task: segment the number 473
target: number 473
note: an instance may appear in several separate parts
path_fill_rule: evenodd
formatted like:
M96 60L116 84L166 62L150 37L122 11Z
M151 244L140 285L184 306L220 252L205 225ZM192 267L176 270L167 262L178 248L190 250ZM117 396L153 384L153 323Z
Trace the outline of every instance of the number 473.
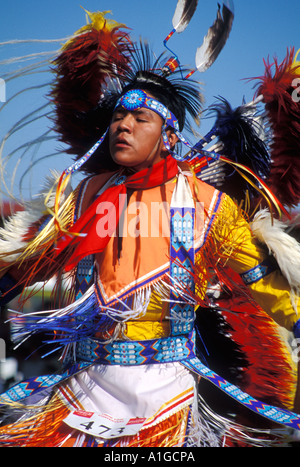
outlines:
M125 426L117 427L113 427L106 426L102 424L98 426L97 423L95 426L95 421L88 421L90 422L80 423L80 427L81 425L85 431L93 432L94 435L99 436L105 438L109 438L118 437L122 435L125 430Z

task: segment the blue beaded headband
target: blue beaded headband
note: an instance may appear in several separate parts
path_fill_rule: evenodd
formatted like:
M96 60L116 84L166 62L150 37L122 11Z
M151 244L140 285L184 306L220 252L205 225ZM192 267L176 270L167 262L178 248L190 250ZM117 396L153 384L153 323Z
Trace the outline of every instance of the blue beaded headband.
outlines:
M147 108L155 112L162 117L165 122L165 126L170 126L179 132L179 127L178 120L173 113L166 108L162 103L156 100L150 96L144 91L140 89L134 89L127 92L122 96L118 100L115 108L122 107L129 111L133 111L142 108Z

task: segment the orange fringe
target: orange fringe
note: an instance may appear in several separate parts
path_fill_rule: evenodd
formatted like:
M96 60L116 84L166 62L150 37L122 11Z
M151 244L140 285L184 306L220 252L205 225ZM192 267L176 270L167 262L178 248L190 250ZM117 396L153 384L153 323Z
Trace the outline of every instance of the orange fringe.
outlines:
M64 437L59 430L60 427L70 411L68 408L56 399L50 406L43 406L37 409L43 412L38 415L36 413L25 420L7 425L0 428L0 447L53 447L57 446L63 441ZM30 413L31 407L26 407L23 408ZM37 410L36 408L32 411Z
M105 447L175 447L180 446L185 442L189 415L191 408L187 407L168 418L155 426L140 431L137 435L129 437L125 437L118 439L113 439L105 443ZM66 437L66 441L62 443L62 447L74 447L80 432L75 430L70 437L71 430L69 427L62 425L59 429L59 433L58 438ZM90 444L91 438L87 435L81 445L82 447L86 447L89 442ZM104 443L97 439L98 447L104 447Z
M32 411L33 414L24 420L4 426L0 427L0 447L74 447L78 446L85 447L93 445L101 447L170 447L181 446L185 441L189 418L191 411L190 407L184 408L157 425L141 430L137 435L124 437L117 439L112 439L105 443L101 440L85 434L64 424L63 420L67 417L71 410L56 395L51 402L44 406L36 407L17 405L24 413ZM68 393L68 387L64 384L64 388ZM69 396L73 396L70 392Z

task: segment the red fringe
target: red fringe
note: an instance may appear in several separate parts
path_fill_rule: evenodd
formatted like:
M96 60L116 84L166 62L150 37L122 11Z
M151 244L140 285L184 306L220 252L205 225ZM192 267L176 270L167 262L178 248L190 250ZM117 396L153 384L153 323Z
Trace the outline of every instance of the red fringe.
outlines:
M232 297L227 300L222 300L217 303L222 310L223 315L232 329L232 338L240 347L245 354L249 363L249 367L245 370L242 390L262 401L283 408L293 409L294 403L294 390L296 382L291 366L287 358L287 350L284 345L279 334L277 325L257 304L250 300L246 300L244 296L239 293L235 294L233 292ZM244 287L240 278L231 271L226 272L232 277L237 286L240 285L241 291Z

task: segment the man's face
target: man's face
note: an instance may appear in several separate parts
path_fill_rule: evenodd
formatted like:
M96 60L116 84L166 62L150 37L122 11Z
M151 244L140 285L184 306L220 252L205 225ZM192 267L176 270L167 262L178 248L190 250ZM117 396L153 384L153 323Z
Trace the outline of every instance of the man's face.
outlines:
M146 108L130 111L120 107L114 113L109 131L110 151L113 160L119 165L132 168L139 170L149 167L158 162L167 154L162 137L162 118L154 112Z

